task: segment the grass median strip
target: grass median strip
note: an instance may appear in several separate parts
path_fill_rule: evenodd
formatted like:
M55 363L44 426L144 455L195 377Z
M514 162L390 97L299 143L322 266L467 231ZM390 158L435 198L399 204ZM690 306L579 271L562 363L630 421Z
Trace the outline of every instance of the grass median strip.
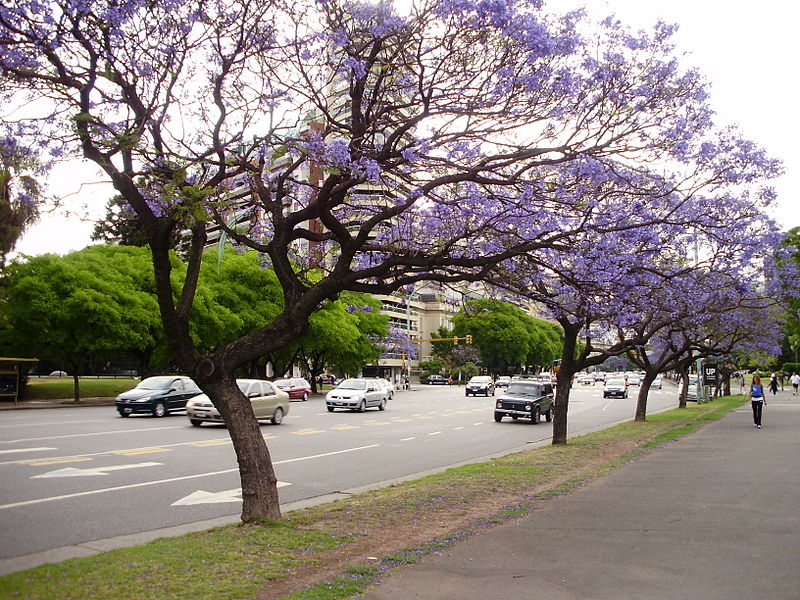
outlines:
M49 599L179 600L201 598L205 600L258 598L264 600L284 598L293 600L347 598L377 582L383 573L398 565L412 563L486 527L533 513L540 503L569 492L678 437L742 404L741 395L653 415L644 423L631 422L570 440L568 445L540 447L482 463L469 464L426 477L285 515L280 524L232 525L174 538L163 538L144 545L48 565L0 577L0 598Z

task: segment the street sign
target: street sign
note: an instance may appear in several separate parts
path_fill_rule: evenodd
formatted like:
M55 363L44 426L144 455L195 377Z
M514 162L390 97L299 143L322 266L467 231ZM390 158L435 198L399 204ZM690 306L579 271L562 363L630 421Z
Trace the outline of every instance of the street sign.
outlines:
M714 364L703 364L703 386L718 386L720 379L720 375L718 365Z

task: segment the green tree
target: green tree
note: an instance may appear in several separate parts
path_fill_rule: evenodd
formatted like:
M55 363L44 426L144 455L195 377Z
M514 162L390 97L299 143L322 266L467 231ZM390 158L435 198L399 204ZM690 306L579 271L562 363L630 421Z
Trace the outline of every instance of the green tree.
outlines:
M130 247L93 246L65 256L47 255L32 258L23 263L12 263L8 270L10 284L7 301L4 308L8 326L2 343L14 354L48 360L65 367L74 377L74 398L76 402L80 399L78 376L92 365L127 352L138 357L144 372L155 349L163 343L162 327L153 290L152 266L147 250Z
M472 335L473 343L485 368L491 373L507 373L522 366L549 367L560 354L563 345L559 326L530 316L515 305L495 299L478 299L467 302L463 310L453 317L454 333L459 336Z
M357 374L364 365L376 361L385 349L380 345L379 340L385 338L389 330L388 317L380 312L381 302L369 294L346 293L337 300L324 303L309 319L309 332L296 342L296 357L310 378L313 389L316 390L316 378L330 368L335 368L339 373Z
M42 192L36 178L42 174L42 166L37 157L28 149L22 147L12 138L0 138L0 269L4 268L7 255L12 251L25 229L37 221L39 214L37 202Z
M134 211L121 195L116 195L108 201L106 208L106 215L104 219L97 222L91 236L93 241L123 245L144 246L148 244L147 237Z

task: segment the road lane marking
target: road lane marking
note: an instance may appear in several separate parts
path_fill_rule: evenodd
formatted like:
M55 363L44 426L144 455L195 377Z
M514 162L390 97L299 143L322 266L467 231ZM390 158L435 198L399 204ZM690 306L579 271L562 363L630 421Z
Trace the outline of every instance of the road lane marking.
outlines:
M308 428L310 429L305 429L297 431L292 432L293 435L311 435L325 432L325 430L313 429Z
M355 429L359 429L360 427L361 426L343 424L345 425L339 425L331 427L329 428L332 430L342 431Z
M85 469L70 467L33 476L30 479L49 478L72 477L91 476L97 476L106 475L111 471L124 470L152 466L162 466L162 463L152 462L144 463L91 468Z
M463 430L465 428L463 427L455 427L454 430L455 431Z
M58 448L48 447L39 447L35 448L24 448L18 449L0 450L0 454L6 454L27 452L44 451L52 450L56 450Z
M399 441L410 441L416 439L416 437L414 436L411 437L403 438Z
M26 461L24 464L32 466L45 466L57 464L89 461L93 459L86 457L65 457L67 458L54 459L50 460L34 461Z
M383 421L381 422L375 422L369 423L366 425L373 426L384 426L393 424L390 422Z
M203 490L198 490L189 495L182 498L171 504L171 506L206 504L219 503L238 502L242 502L241 494L242 488L235 488L235 489L218 492L207 492ZM287 482L278 481L276 485L279 488L291 485Z
M164 452L171 451L166 448L162 447L152 447L150 448L145 448L126 450L117 451L113 451L110 453L116 455L131 456L145 454Z
M429 432L428 435L430 436L439 435L443 433L442 431L436 431L434 432Z
M117 486L49 497L40 498L0 505L0 510L39 504L43 503L111 492L150 486L205 477L238 472L238 467L212 472L195 474L159 480ZM358 447L321 454L284 460L272 463L275 465L285 464L326 457L351 452L379 447L379 443Z
M69 439L83 437L89 437L107 435L116 435L130 433L141 434L143 430L139 429L133 430L123 430L99 432L78 434L73 434L57 436L48 436L32 438L24 438L13 440L0 441L0 444L8 444L35 441L46 440ZM185 426L173 426L169 427L165 427L153 428L146 430L147 432L154 431L162 431L176 429L185 429Z
M225 440L210 440L206 441L194 442L188 444L195 447L206 447L222 445L231 445L232 441L229 439Z

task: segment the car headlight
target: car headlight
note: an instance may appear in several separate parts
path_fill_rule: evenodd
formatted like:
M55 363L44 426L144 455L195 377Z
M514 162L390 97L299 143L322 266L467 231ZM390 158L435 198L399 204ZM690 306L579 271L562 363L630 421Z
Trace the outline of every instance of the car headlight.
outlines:
M150 401L152 397L150 396L145 396L134 401L137 402L146 402Z
M496 408L502 408L502 402L498 401L496 404Z

